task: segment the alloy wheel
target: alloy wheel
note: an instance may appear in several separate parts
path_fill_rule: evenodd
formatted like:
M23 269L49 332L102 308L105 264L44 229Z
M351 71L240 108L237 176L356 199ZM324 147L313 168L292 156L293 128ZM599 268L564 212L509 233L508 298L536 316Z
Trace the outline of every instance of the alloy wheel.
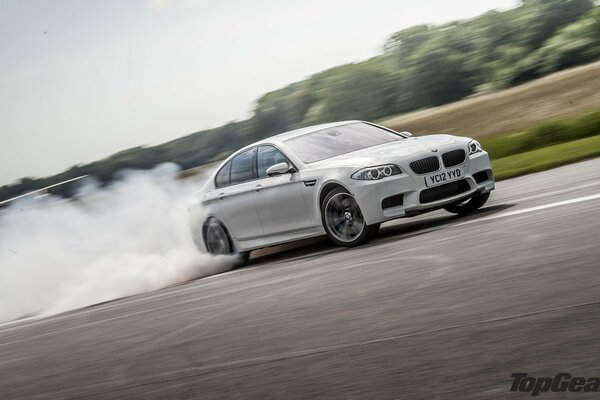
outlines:
M327 203L325 209L325 220L328 229L333 236L342 242L351 242L360 236L364 229L366 224L364 218L357 202L354 197L347 193L338 193L331 197Z
M208 226L206 233L206 243L208 252L212 254L231 254L231 248L228 236L221 224L214 222Z

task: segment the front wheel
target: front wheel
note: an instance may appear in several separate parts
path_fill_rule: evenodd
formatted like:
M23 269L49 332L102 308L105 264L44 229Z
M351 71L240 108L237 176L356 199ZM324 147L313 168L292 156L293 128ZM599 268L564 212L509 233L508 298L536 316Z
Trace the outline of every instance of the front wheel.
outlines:
M380 224L367 225L357 201L352 195L342 188L337 188L327 194L321 206L322 222L326 233L329 239L334 243L341 246L352 247L363 244L371 240L379 230Z
M248 262L249 256L249 252L244 252L238 253L236 250L224 225L214 218L212 218L206 222L204 229L204 236L207 252L212 255L236 255L237 259L233 267L236 268L243 266Z
M458 214L463 215L468 214L474 212L484 205L487 201L491 193L487 193L475 196L463 201L445 206L444 209L449 212Z

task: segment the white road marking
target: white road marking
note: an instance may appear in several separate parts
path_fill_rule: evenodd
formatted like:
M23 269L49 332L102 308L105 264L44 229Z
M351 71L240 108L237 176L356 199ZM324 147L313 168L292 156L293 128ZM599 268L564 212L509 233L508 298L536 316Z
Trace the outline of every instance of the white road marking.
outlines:
M600 194L595 194L593 195L585 196L577 198L547 204L523 209L501 213L464 222L454 225L456 226L460 226L474 223L502 218L537 211L577 203L596 199L600 199Z
M183 286L172 292L162 293L159 290L149 296L143 296L116 302L105 306L95 307L94 306L80 310L77 315L92 313L101 310L105 311L115 308L120 308L134 303L143 302L163 297L174 297L179 295L184 292L204 289L209 285L216 283L222 283L222 280L214 280L207 282L208 278L221 278L225 275L243 272L245 270L235 270L202 279L200 284L191 286ZM453 226L459 226L511 216L532 212L536 211L600 198L600 194L592 195L508 212L459 223ZM51 320L72 318L73 314L69 313L48 318L48 316L38 316L27 319L7 322L0 325L1 331L5 332L30 326L41 322L43 323ZM324 273L337 269L340 270L376 263L387 261L391 261L390 257L382 260L371 260L348 265L347 266L321 270L319 272ZM93 322L94 325L102 321L106 321L117 319L136 314L157 311L174 305L172 303L168 306L161 306L140 311L123 314L118 317L113 317ZM314 271L299 274L293 277L289 277L256 285L260 287L280 281L285 281L311 275L318 272ZM388 257L408 251L408 248L400 251L386 254ZM201 296L202 299L216 297L224 293L217 293L209 296ZM570 190L593 185L590 184L568 189ZM182 301L181 304L190 303L190 301ZM343 252L334 255L344 255ZM175 302L175 306L180 304Z
M516 203L520 203L538 198L542 198L550 196L557 194L568 192L572 192L584 188L600 185L600 181L587 184L566 188L559 190L539 194L525 197L515 200L510 200Z
M243 273L248 270L236 270L203 278L198 285L180 287L174 291L164 292L158 291L148 296L141 296L97 307L93 306L76 311L77 315L92 313L99 311L104 311L116 308L123 308L131 304L166 297L176 297L185 292L201 290L216 283L224 283L221 279L226 275ZM498 214L456 224L455 226L459 226L516 215L527 213L600 198L600 193L582 197ZM392 256L414 249L412 248L386 254L387 258L385 259L354 263L341 267L337 267L313 270L298 274L292 277L281 278L259 284L253 287L259 287L321 273L325 273L337 270L343 270L393 260ZM21 320L7 322L0 324L0 332L6 332L27 327L33 325L59 319L68 319L74 316L72 312L47 318L48 316L37 316ZM108 321L125 317L136 314L156 311L173 306L191 303L192 301L187 300L166 306L162 306L124 314L120 316L103 319L81 326L94 325L103 321ZM600 182L595 182L588 184L582 185L557 191L526 197L519 200L520 202L559 193L575 190L600 184ZM201 296L200 299L216 297L224 293L216 293L206 296ZM297 265L278 267L278 272L282 269L297 268ZM346 256L345 252L333 253L334 256ZM320 252L310 256L312 261ZM282 263L286 263L294 260L286 260ZM234 291L242 291L242 288ZM365 257L371 255L367 253ZM400 238L406 235L401 235Z

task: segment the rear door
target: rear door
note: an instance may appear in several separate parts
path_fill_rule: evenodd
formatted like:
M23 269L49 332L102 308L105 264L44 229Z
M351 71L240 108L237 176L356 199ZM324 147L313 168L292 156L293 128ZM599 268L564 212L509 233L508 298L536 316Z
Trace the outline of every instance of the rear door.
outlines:
M275 147L270 145L265 145L257 147L257 170L258 180L254 182L255 201L259 216L263 227L263 231L266 236L286 233L290 233L311 227L312 223L302 193L304 186L299 173L289 173L277 176L267 177L266 170L271 166L283 162L291 163L283 153Z
M224 221L229 228L232 236L241 241L263 236L263 230L255 204L254 187L256 184L256 148L252 148L235 156L217 175L216 182L217 187L216 190L219 201L220 210L223 217ZM229 168L229 176L227 179L227 173L226 168Z

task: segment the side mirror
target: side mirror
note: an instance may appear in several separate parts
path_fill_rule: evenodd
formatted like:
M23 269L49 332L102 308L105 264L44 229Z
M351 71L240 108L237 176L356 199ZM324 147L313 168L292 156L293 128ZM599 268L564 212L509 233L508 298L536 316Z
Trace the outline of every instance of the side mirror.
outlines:
M279 175L285 174L291 171L292 168L291 168L287 163L284 162L273 165L266 170L266 173L269 177Z
M405 135L403 136L409 137L413 136L411 132L405 131L399 133L402 135Z

